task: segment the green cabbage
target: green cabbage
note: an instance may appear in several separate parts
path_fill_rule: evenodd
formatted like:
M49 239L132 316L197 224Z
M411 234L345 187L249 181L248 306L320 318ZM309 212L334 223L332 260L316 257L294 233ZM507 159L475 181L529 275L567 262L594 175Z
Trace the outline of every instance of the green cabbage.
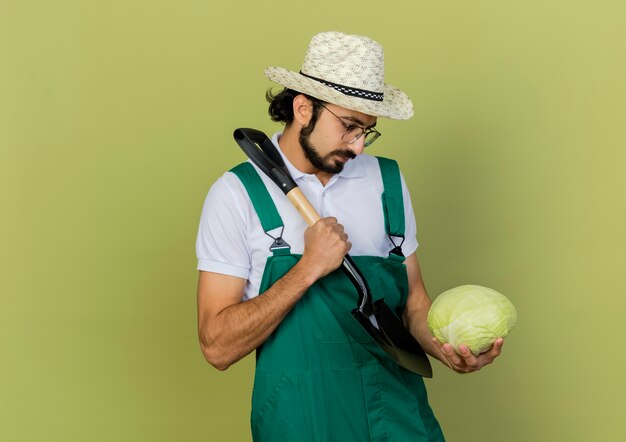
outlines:
M517 316L515 307L505 296L492 289L476 285L463 285L446 291L438 296L433 303L429 311L427 321L429 329L438 340L443 343L450 343L458 353L460 344L467 346L473 354L477 355L489 349L497 338L507 336L517 322Z

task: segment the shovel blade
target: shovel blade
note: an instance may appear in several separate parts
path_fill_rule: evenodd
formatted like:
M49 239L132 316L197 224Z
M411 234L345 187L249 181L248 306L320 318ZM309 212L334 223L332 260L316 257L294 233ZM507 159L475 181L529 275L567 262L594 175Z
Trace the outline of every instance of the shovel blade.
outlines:
M380 327L380 330L386 335L387 339L391 344L396 354L398 363L409 370L426 377L431 378L433 374L430 362L426 354L413 335L409 332L401 321L393 312L383 299L379 299L373 303L374 309L374 315Z
M424 377L431 378L433 374L430 362L425 352L395 314L382 300L374 301L374 315L376 323L369 317L357 309L352 310L352 314L363 328L383 351L384 351L398 364L408 370Z

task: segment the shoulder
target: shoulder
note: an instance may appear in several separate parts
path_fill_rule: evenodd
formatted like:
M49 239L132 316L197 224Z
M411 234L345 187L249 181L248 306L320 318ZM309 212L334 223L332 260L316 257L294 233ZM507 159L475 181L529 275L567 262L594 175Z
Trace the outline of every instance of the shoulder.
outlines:
M232 215L238 212L240 217L247 218L249 211L249 199L248 194L243 184L236 174L228 170L212 184L206 196L203 207L203 215L211 214L211 216L221 218L226 214Z
M207 198L210 197L222 199L229 199L236 198L238 199L246 195L245 188L242 182L236 174L229 170L227 171L214 182L211 186Z

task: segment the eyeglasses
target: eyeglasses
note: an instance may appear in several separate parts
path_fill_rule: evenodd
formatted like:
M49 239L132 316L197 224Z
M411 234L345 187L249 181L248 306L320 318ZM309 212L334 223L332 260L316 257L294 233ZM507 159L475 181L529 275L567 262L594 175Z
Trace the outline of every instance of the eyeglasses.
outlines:
M352 144L362 137L364 137L364 147L367 147L373 143L377 139L382 135L374 128L364 128L360 126L356 125L350 125L345 123L342 118L337 115L321 103L322 102L317 101L321 106L337 118L345 129L345 132L342 136L342 140L346 142L346 138L351 141L347 141L348 144Z

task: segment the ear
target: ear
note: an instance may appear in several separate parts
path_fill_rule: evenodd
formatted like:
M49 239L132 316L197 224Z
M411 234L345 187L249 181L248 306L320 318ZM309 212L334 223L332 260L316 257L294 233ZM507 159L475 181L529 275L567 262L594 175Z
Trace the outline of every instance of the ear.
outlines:
M293 106L294 122L303 127L307 126L311 118L313 110L313 106L310 100L303 95L299 93L293 100Z

